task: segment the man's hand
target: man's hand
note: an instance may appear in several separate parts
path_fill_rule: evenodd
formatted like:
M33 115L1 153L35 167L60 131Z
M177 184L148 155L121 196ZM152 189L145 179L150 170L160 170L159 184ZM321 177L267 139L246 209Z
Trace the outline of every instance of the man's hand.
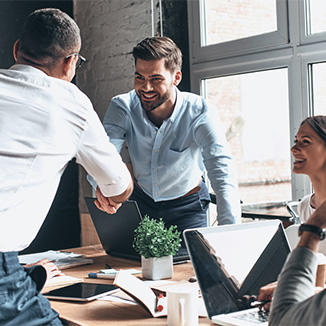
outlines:
M115 214L120 207L121 205L121 203L114 202L111 197L105 197L102 193L98 186L97 188L96 191L97 200L94 202L98 209L99 209L109 214Z
M274 283L270 283L260 288L259 296L258 296L257 300L260 301L268 300L272 300L273 294L277 286L277 282L272 282ZM265 311L269 311L270 310L271 302L267 302L262 308L264 308Z
M35 265L41 265L46 271L47 276L47 280L48 280L56 276L60 276L64 275L56 265L52 262L47 259L43 259L41 260L31 264L27 264L23 266L26 268L27 268L31 267Z

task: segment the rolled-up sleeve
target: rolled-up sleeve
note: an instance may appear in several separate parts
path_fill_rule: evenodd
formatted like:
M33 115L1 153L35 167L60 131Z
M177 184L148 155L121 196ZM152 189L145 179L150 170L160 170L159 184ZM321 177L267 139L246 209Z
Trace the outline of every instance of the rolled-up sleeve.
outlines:
M76 157L77 162L83 166L89 175L93 177L103 194L108 197L118 195L124 192L127 188L131 180L130 174L126 166L123 162L118 152L113 144L109 140L109 138L106 134L102 124L99 119L95 111L91 111L88 118L86 127L81 140Z
M203 160L210 181L213 189L216 195L216 201L218 217L218 221L220 225L225 224L230 224L239 222L241 215L240 201L237 183L233 164L228 144L225 138L224 131L216 115L210 116L206 114L198 122L195 131L195 140L200 147L202 152Z
M126 138L127 126L126 128L127 115L123 108L124 107L123 103L120 103L119 99L113 98L104 117L103 122L104 128L107 134L110 138L111 143L115 145L116 149L120 152L122 148L124 142Z

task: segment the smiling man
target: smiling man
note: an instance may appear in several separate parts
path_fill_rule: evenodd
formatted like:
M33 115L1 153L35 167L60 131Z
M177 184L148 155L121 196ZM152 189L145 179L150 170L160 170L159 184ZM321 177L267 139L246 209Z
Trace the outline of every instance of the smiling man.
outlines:
M187 228L207 226L207 217L206 213L210 199L203 177L205 167L217 198L218 224L235 223L240 216L240 201L231 163L231 159L222 127L203 98L194 94L179 91L177 87L181 80L182 55L180 50L170 38L164 37L145 38L132 50L135 63L134 89L128 93L117 96L112 99L104 119L104 126L111 141L120 151L126 139L136 186L130 199L136 200L143 215L147 214L152 218L163 218L166 226L177 225L180 232Z

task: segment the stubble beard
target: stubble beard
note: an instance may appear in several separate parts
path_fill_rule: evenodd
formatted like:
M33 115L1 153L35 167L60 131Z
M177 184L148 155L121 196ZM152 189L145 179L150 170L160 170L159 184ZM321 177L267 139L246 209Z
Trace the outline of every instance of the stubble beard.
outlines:
M144 111L149 112L153 111L157 108L161 106L164 102L166 102L168 98L167 94L165 94L162 96L158 95L158 98L154 101L149 103L145 101L143 101L141 96L138 92L137 94L140 100L142 107Z

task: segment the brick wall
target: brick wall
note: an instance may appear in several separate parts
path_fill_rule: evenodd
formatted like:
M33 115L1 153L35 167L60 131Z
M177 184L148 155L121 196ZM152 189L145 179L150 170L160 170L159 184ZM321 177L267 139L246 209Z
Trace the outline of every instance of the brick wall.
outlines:
M74 17L81 31L82 41L82 45L81 54L87 58L87 63L77 72L76 81L79 88L88 95L92 103L100 118L103 119L105 113L111 98L116 95L127 92L133 88L133 83L134 65L131 53L133 46L137 44L143 38L151 36L152 32L151 7L151 1L135 0L74 0ZM80 185L80 207L81 213L88 213L83 197L92 195L91 188L86 180L86 173L81 167L79 179ZM157 11L158 1L154 0L155 26L155 30L159 29Z

